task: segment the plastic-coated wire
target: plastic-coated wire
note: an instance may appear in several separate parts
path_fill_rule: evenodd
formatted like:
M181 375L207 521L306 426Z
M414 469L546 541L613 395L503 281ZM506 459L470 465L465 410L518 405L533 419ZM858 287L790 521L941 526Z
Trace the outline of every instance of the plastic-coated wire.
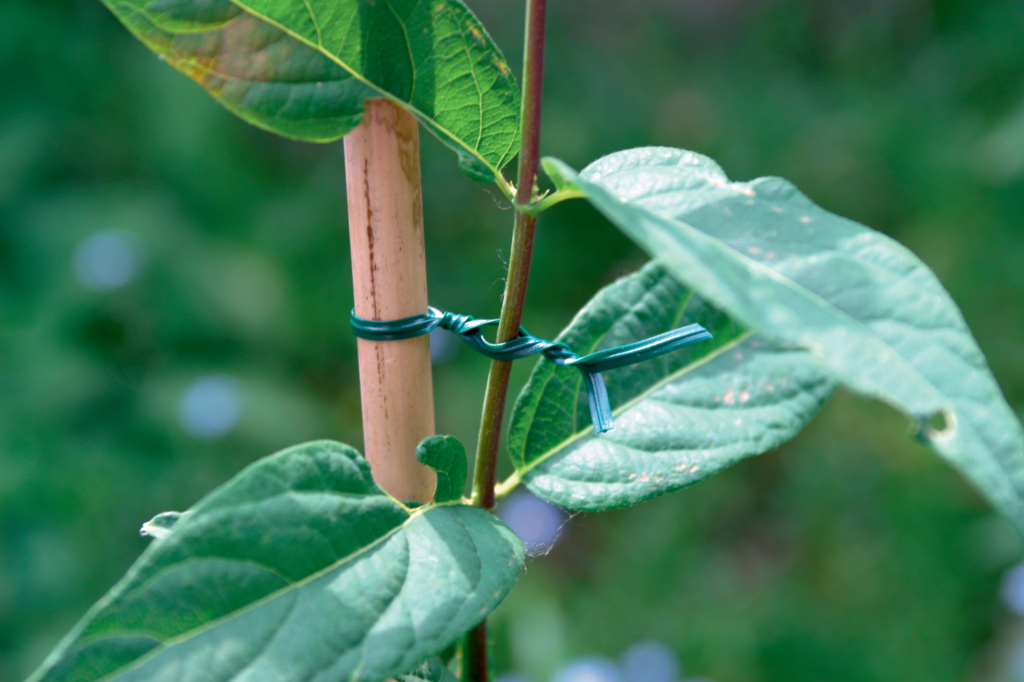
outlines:
M492 360L507 361L521 359L540 353L556 364L577 367L583 374L587 386L588 400L595 432L602 433L614 429L609 399L601 372L645 361L687 346L712 339L712 334L699 324L693 324L661 334L639 342L595 352L581 357L575 353L564 343L544 340L533 336L522 326L516 339L500 344L492 344L483 337L481 328L498 324L498 319L477 320L471 316L446 312L430 307L426 314L388 321L373 321L357 317L353 309L349 318L356 337L374 341L404 340L425 335L439 327L457 334L476 351Z

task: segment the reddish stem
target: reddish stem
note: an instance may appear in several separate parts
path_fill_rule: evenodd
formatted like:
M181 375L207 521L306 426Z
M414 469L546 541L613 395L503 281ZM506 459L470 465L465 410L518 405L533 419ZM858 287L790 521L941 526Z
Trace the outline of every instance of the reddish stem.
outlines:
M521 115L521 145L516 202L522 206L531 203L538 173L545 33L546 29L546 0L527 0L522 110ZM502 424L512 362L493 361L491 366L483 406L474 477L474 504L486 510L494 510L496 471ZM515 218L511 255L496 340L500 343L517 337L525 303L533 251L536 218L517 210ZM464 679L468 682L489 682L486 627L486 619L466 636Z

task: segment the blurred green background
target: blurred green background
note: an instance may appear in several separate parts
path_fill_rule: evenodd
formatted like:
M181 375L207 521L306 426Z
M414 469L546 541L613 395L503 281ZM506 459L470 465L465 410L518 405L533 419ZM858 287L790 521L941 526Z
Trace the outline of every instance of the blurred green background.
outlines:
M138 526L159 511L184 508L249 462L290 444L323 436L361 445L355 346L346 321L352 303L341 144L318 146L288 142L244 125L134 40L96 0L4 0L0 2L0 681L21 680L146 546ZM934 268L961 307L1011 405L1024 411L1024 6L1021 0L552 0L542 150L579 167L607 152L652 143L709 153L737 180L776 173L792 180L820 205L891 234ZM1024 680L1023 623L1000 599L1000 580L1023 555L1016 534L944 463L909 438L906 420L883 406L840 393L796 441L687 490L630 510L572 517L551 554L536 558L492 621L496 669L543 682L580 655L615 658L637 641L655 638L680 657L684 676L731 682ZM423 161L430 298L437 307L489 317L497 314L512 216L506 201L460 174L449 151L424 134ZM525 325L550 339L599 287L639 267L645 257L591 209L574 201L551 210L541 220ZM473 444L488 362L454 345L435 369L438 428ZM523 6L511 0L469 0L519 73ZM520 386L532 363L522 362L515 372Z

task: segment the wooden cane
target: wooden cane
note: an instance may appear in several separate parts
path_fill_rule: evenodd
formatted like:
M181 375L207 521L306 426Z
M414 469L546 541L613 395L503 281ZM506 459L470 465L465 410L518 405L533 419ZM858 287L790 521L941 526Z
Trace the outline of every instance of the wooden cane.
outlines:
M391 320L428 312L418 125L415 117L386 99L367 100L363 122L344 138L348 210L356 315L370 320ZM357 339L365 450L375 481L391 495L402 501L430 502L436 485L436 473L416 460L415 448L422 439L435 433L430 351L428 336L405 340L377 342Z

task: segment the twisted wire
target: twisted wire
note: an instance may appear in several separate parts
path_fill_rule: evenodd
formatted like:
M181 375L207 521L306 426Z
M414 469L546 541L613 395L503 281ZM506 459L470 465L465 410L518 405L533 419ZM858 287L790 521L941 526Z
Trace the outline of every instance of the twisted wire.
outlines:
M610 403L602 372L648 360L684 347L712 339L712 334L699 324L693 324L637 342L580 356L565 344L541 339L530 334L521 326L517 337L507 342L496 344L488 342L483 336L482 327L497 326L499 319L476 319L472 316L442 311L429 306L428 313L389 321L376 321L360 318L352 311L350 317L353 332L357 337L373 341L403 340L423 336L440 327L457 335L477 352L492 360L513 361L540 353L556 364L578 368L584 376L593 425L596 433L603 433L614 429Z

